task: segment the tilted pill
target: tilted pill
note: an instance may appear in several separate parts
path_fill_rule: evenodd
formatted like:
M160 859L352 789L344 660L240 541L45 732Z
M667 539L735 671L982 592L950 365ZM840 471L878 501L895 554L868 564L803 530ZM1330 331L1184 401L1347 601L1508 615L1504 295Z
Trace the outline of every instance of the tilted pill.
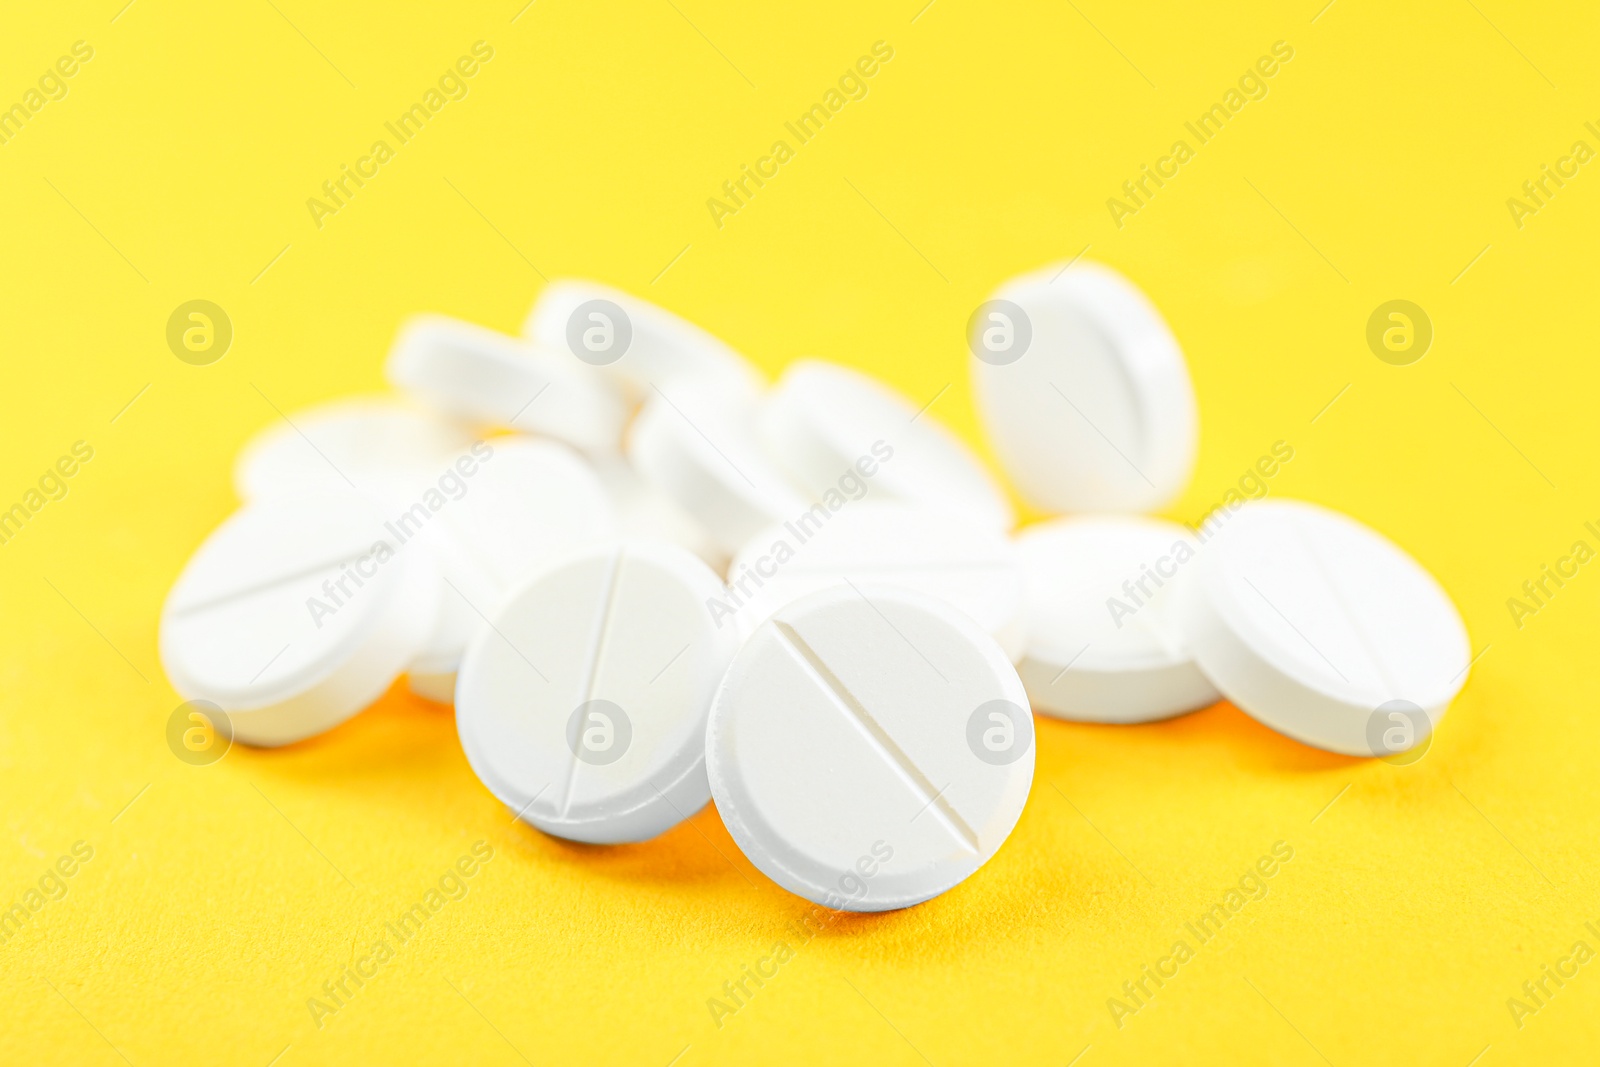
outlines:
M378 699L427 641L438 613L440 580L431 555L423 548L403 544L387 529L373 503L353 493L276 495L248 504L223 523L198 549L168 595L160 625L160 657L172 686L187 700L211 700L229 714L236 739L255 745L284 745L330 729Z
M1304 743L1352 756L1394 756L1428 739L1467 678L1471 660L1468 635L1453 602L1430 573L1393 542L1355 520L1321 506L1294 500L1251 501L1204 527L1194 583L1177 598L1177 618L1199 666L1229 700L1265 724Z
M1153 511L1174 499L1190 478L1197 450L1198 418L1193 389L1181 349L1158 311L1130 281L1105 266L1084 262L1061 268L1052 267L1008 282L977 310L969 324L970 369L982 424L1003 466L1023 497L1041 509L1057 512Z

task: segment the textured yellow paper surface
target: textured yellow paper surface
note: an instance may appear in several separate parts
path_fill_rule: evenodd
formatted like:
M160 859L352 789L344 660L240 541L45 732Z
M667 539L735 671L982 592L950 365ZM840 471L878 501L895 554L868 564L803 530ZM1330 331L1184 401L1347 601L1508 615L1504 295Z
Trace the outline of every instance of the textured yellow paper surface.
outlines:
M0 904L24 909L0 947L0 1061L79 1064L596 1063L1079 1063L1481 1064L1579 1062L1600 1045L1600 963L1548 979L1581 939L1597 949L1595 641L1600 565L1588 563L1519 620L1506 604L1600 526L1595 458L1595 267L1600 165L1571 157L1574 141L1600 150L1593 6L1464 2L1205 5L858 3L774 7L689 0L379 5L100 0L7 8L0 37L1 130L0 507L20 502L78 441L94 451L0 548ZM1161 726L1104 728L1039 721L1036 786L1012 839L981 874L936 901L897 914L842 918L807 942L794 929L805 908L743 861L711 808L652 843L608 850L569 845L516 825L468 771L448 712L396 691L342 729L282 752L235 750L210 768L180 763L163 732L177 701L156 659L157 610L189 553L233 508L230 465L245 439L303 405L382 388L380 362L402 316L434 309L514 332L546 276L591 276L645 295L725 336L770 374L810 353L869 369L976 443L962 332L970 312L1007 276L1082 253L1122 268L1154 297L1185 346L1202 408L1200 465L1172 517L1195 519L1280 440L1295 449L1268 489L1337 506L1384 531L1435 572L1459 605L1481 657L1427 757L1408 767L1334 757L1285 740L1224 705ZM1423 307L1435 334L1421 362L1389 366L1367 347L1368 316L1394 298ZM195 298L222 306L235 334L224 359L193 367L167 348L167 318ZM1280 842L1294 854L1207 944L1184 931ZM487 860L404 944L385 931L478 843ZM893 52L818 131L802 144L785 126L819 103L878 41ZM386 130L481 41L492 51L406 142ZM1278 41L1293 50L1204 144L1190 130ZM1182 938L1194 954L1134 1015L1107 1008ZM782 940L793 955L730 1016L707 1007ZM318 1019L307 1003L361 959L372 976ZM771 175L730 213L706 206L746 165ZM307 207L347 166L368 171L331 214ZM1149 164L1170 176L1119 211L1106 205Z

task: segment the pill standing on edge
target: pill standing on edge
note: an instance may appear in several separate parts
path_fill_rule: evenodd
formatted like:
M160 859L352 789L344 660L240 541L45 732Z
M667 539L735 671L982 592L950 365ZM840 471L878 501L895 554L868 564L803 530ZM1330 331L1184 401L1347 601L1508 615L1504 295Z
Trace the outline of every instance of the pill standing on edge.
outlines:
M865 480L869 496L910 501L1009 530L1015 518L1004 492L975 455L929 413L917 409L903 397L859 370L808 358L789 365L769 394L759 414L758 428L769 451L808 492L820 496L841 491L841 479Z
M1034 774L1033 726L1022 684L999 645L960 610L923 594L899 588L834 586L780 608L740 649L715 697L705 740L712 792L722 819L746 857L779 885L811 901L844 910L879 911L909 906L945 892L972 874L999 849L1020 817Z
M393 384L446 414L479 425L508 428L551 436L583 450L601 453L616 452L629 408L612 384L589 367L532 344L477 325L437 315L418 315L404 322L389 355L384 372Z
M1053 267L1006 282L969 322L970 369L981 423L999 458L1021 495L1039 508L1054 512L1152 512L1175 498L1190 478L1197 450L1199 414L1182 350L1158 311L1137 287L1113 269L1082 261L1064 269Z
M1395 755L1427 740L1466 680L1470 664L1469 638L1453 602L1430 573L1393 542L1353 519L1323 507L1296 500L1252 501L1204 527L1194 583L1178 597L1176 616L1199 666L1229 700L1264 724L1304 743L1352 756Z
M457 728L470 765L485 786L523 820L555 836L592 843L640 842L663 832L703 807L710 797L705 765L705 725L712 694L738 644L731 630L716 630L704 605L721 584L703 562L678 546L646 542L621 542L577 551L552 562L515 589L470 645L459 672L456 694Z
M167 597L160 625L160 656L168 678L185 700L209 699L229 714L237 740L263 746L285 745L332 728L373 702L388 688L425 642L437 616L440 580L430 553L401 543L385 527L374 505L356 493L276 495L246 505L215 530L194 554Z
M992 527L922 506L903 502L859 500L832 513L820 507L758 533L738 552L729 568L724 607L747 635L785 604L824 587L841 583L892 585L920 591L943 600L965 612L996 639L1011 660L1022 654L1028 626L1020 560L1008 537Z
M1024 528L1017 536L1029 602L1029 631L1026 651L1017 666L1035 710L1063 719L1127 724L1162 719L1213 704L1220 696L1198 667L1170 621L1175 586L1190 579L1198 546L1181 525L1137 516L1087 516L1044 521Z

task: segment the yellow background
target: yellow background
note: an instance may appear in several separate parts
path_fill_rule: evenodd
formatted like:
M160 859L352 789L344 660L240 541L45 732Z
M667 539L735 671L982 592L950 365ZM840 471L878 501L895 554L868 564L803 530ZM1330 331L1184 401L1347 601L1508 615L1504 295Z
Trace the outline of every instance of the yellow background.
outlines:
M16 100L78 39L96 54L0 153L4 254L0 259L0 499L7 507L80 438L95 457L0 553L0 902L18 898L77 840L95 855L0 953L0 1061L89 1064L580 1063L1114 1063L1570 1063L1600 1047L1600 963L1590 963L1519 1029L1505 1003L1597 923L1595 652L1600 576L1592 564L1519 629L1505 602L1600 519L1594 458L1594 260L1600 167L1592 162L1519 230L1505 202L1600 120L1595 7L1465 0L1208 5L896 3L732 4L707 0L367 5L102 0L8 7L0 16L0 103ZM400 318L433 309L515 331L546 276L594 276L705 324L771 372L812 353L873 370L932 411L976 443L962 332L968 315L999 281L1086 248L1151 293L1186 348L1203 412L1199 469L1172 516L1193 519L1279 439L1296 449L1270 490L1336 506L1378 527L1434 570L1459 605L1481 657L1427 757L1408 768L1327 755L1277 736L1226 705L1159 726L1108 728L1039 721L1036 785L1013 837L984 871L939 899L901 913L840 919L719 1029L705 1005L805 910L743 861L711 808L650 844L607 849L569 845L516 825L469 773L447 712L398 691L336 732L282 752L236 749L206 769L180 764L163 739L176 700L155 655L158 606L190 552L234 506L229 469L242 442L287 410L381 387L381 359ZM319 231L304 203L480 39L496 50L469 87ZM345 1008L316 1029L305 1002L480 838L496 856ZM1104 203L1280 39L1295 57L1145 208L1116 228ZM1279 839L1296 852L1256 900L1120 1030L1105 1005ZM720 231L704 203L880 39L895 58ZM206 368L179 363L163 340L168 314L195 297L223 305L237 333L227 357ZM1370 311L1396 297L1425 307L1437 332L1430 353L1407 368L1380 363L1363 340Z

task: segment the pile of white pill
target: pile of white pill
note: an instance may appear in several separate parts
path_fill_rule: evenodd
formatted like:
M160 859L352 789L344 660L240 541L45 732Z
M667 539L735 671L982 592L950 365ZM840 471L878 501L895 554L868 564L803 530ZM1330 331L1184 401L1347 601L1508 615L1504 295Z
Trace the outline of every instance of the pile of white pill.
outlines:
M1468 674L1469 641L1453 604L1428 572L1387 539L1349 518L1307 502L1260 499L1217 509L1198 529L1151 517L1187 487L1198 443L1196 401L1182 352L1159 313L1131 283L1104 266L1078 263L1010 281L971 316L967 339L980 419L1019 496L1055 517L1017 531L1008 495L974 454L921 406L854 369L813 359L792 364L773 385L727 344L660 308L594 283L561 280L542 292L519 339L437 315L405 323L386 364L399 396L335 402L290 416L249 443L234 472L242 507L202 544L172 589L161 617L161 660L178 693L223 709L239 741L276 747L331 729L375 701L401 677L422 697L455 705L460 742L477 777L521 819L554 836L601 844L653 838L712 801L750 861L786 889L826 906L872 912L911 905L950 889L994 855L1019 818L1034 777L1033 711L1073 721L1150 722L1226 700L1288 737L1343 754L1386 757L1425 743Z

